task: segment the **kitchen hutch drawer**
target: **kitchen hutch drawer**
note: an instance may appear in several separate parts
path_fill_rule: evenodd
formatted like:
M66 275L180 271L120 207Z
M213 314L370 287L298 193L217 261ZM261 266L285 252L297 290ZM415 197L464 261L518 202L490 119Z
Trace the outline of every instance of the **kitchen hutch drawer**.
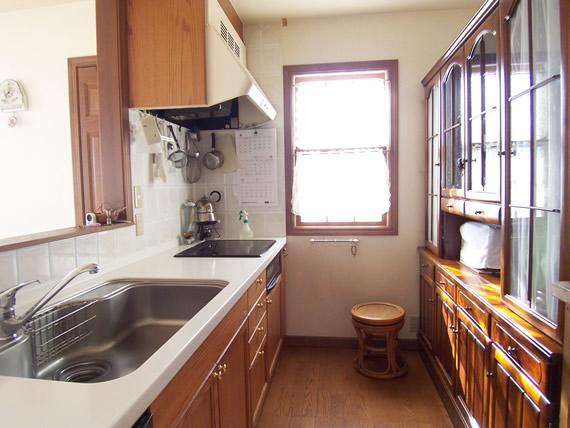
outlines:
M461 216L463 216L465 212L465 204L463 200L454 199L446 198L441 198L441 209L449 213Z
M516 366L517 366L532 380L538 385L540 390L546 393L546 383L548 362L546 361L537 354L529 349L531 347L523 345L523 338L514 338L514 335L507 331L512 329L496 321L493 321L491 336L493 342L509 356Z
M501 210L500 205L496 204L485 203L467 200L465 203L465 216L472 219L488 223L496 224L500 224L501 220L500 216Z
M266 313L266 295L264 289L260 295L259 295L258 299L254 305L248 317L248 337L251 337L254 333L255 329L259 323L261 319Z
M427 257L421 256L420 259L420 274L421 274L428 279L432 280L433 281L434 280L435 270L435 264L429 259Z
M458 307L462 308L464 311L473 322L481 328L484 332L488 334L489 324L489 320L490 316L488 312L474 300L468 297L460 288L457 293L457 303Z
M435 281L438 286L445 291L454 299L455 299L455 292L456 288L455 283L450 280L443 275L440 270L436 270L435 273Z

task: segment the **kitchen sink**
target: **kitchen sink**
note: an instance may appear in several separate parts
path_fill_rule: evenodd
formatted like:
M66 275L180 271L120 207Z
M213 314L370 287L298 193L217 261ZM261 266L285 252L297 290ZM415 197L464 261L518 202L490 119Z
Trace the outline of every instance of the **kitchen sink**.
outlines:
M142 364L189 320L227 285L226 281L206 280L174 280L122 279L104 283L54 305L38 313L26 326L30 339L34 377L59 381L93 383L119 378L133 371Z

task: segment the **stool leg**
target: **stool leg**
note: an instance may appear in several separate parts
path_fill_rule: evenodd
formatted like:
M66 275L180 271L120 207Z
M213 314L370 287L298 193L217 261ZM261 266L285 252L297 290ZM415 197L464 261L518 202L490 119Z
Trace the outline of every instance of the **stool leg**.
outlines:
M358 343L357 354L355 360L355 365L357 369L359 369L363 367L364 352L365 344L365 340L363 331L355 324L354 327L357 334Z

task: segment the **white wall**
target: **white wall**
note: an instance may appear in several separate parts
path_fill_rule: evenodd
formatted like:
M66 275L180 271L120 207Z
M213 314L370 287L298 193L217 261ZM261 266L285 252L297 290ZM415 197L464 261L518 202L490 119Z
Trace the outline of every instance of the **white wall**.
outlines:
M0 230L0 239L8 237L74 226L74 210L67 61L69 57L96 55L95 1L89 0L54 6L0 13L0 80L15 79L22 83L28 96L29 110L17 113L19 124L14 128L7 127L8 113L0 114Z
M339 244L323 245L310 244L308 238L288 236L287 281L286 301L287 305L287 335L347 337L355 335L350 320L350 308L362 300L385 300L402 305L407 311L408 322L401 334L402 337L415 337L418 312L418 265L416 247L422 244L424 233L424 96L421 79L466 23L475 10L452 10L444 11L377 14L316 19L290 19L287 27L281 27L280 23L247 25L245 39L248 52L248 65L280 113L273 125L278 127L281 155L283 148L283 94L282 65L368 60L399 59L399 235L391 237L362 237L357 257L351 256L348 246ZM352 195L339 195L339 202L349 199Z

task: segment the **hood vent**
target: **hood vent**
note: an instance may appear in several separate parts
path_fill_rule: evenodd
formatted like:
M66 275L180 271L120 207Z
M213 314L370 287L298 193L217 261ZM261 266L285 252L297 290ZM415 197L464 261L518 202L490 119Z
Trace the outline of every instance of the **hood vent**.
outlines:
M217 0L206 0L207 6L206 21L206 58L207 106L187 106L175 109L153 110L150 113L190 129L210 130L221 129L252 128L275 118L276 110L246 67L246 48L219 4Z

